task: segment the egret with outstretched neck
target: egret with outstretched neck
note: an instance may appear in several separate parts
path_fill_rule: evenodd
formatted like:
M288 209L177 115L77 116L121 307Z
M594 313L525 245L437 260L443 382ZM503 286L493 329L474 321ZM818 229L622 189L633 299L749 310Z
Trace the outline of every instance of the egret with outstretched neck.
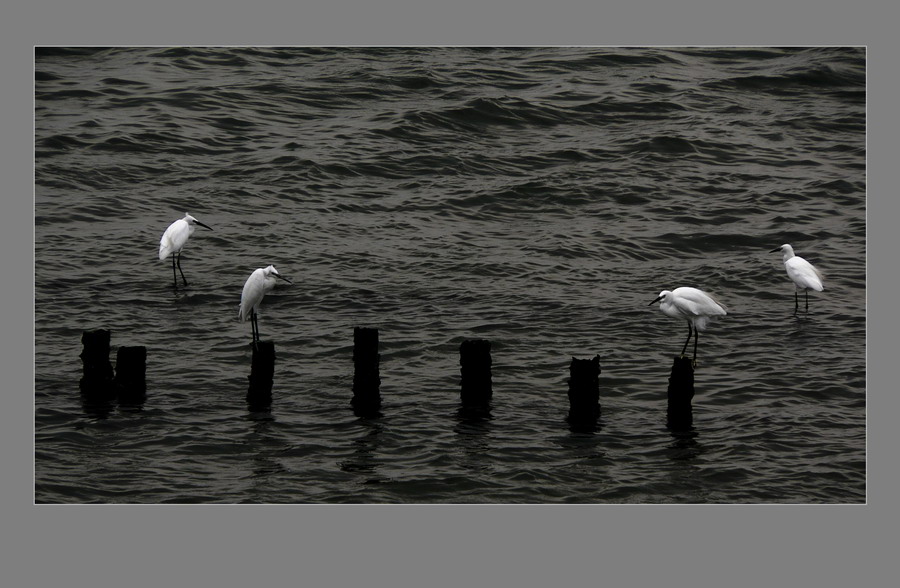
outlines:
M693 363L696 364L698 339L697 334L700 330L704 330L712 317L727 315L725 306L708 293L693 287L678 287L674 291L664 290L649 305L659 302L661 311L668 316L675 318L682 318L687 320L689 328L689 333L680 356L684 356L688 344L693 334L694 340L694 348Z
M264 296L275 287L277 277L291 284L293 283L288 278L281 276L272 264L264 268L259 268L253 271L243 287L238 315L241 322L247 321L248 317L251 321L252 341L254 345L259 341L259 333L257 315L259 306Z
M180 265L181 253L190 236L195 232L195 224L211 230L209 226L205 225L186 212L184 217L173 222L166 230L161 237L159 251L159 260L165 260L170 254L172 258L173 276L173 285L177 290L177 276L175 272L176 266L181 275L184 285L188 285Z
M795 314L799 311L799 306L798 293L802 290L805 294L805 304L806 312L808 312L808 291L811 289L820 292L824 290L823 279L821 272L805 259L795 254L791 244L785 244L769 252L783 252L783 262L788 275L795 285Z

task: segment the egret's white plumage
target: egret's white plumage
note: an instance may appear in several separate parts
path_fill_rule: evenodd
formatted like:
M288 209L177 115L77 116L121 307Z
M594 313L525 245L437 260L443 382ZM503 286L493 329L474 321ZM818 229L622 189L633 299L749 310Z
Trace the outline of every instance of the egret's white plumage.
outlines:
M805 259L795 254L791 244L785 244L769 252L783 252L783 262L788 275L795 285L795 312L799 309L798 291L804 291L806 298L806 308L808 311L808 291L811 289L820 292L824 290L823 277L819 270Z
M265 295L275 287L276 278L292 283L288 278L282 277L272 264L264 268L259 268L253 271L243 287L238 315L241 322L245 321L249 318L252 323L253 341L259 341L257 315L259 306Z
M679 287L672 291L664 290L649 305L660 302L660 310L669 317L686 319L689 327L689 333L682 351L683 356L692 334L695 340L694 351L694 360L696 360L697 342L697 332L705 329L712 317L727 315L725 306L711 295L699 289L691 287Z
M163 234L160 240L159 255L159 259L163 260L171 255L173 263L173 281L177 288L177 278L175 273L176 263L179 272L180 272L185 285L188 285L180 266L180 258L181 252L188 240L195 230L195 225L203 226L208 229L212 230L210 226L205 225L186 212L184 217L173 222L166 230Z

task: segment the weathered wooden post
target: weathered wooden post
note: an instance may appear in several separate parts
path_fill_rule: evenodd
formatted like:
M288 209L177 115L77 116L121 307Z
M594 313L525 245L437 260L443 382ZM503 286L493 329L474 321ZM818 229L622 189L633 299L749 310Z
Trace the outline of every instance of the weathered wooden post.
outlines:
M491 343L486 340L464 340L460 346L461 384L461 403L467 407L478 407L483 408L488 406L492 397L491 350Z
M586 427L591 428L596 425L601 412L599 384L599 375L601 371L599 354L592 359L580 359L572 358L570 365L570 374L568 394L570 405L568 421L573 427Z
M381 406L379 365L380 357L378 352L379 342L378 329L370 328L354 327L354 348L353 355L354 369L352 406L355 414L362 417L371 416L377 416Z
M80 355L83 365L83 375L80 381L80 389L82 394L93 399L109 399L113 397L114 393L112 384L113 380L113 368L109 361L110 345L110 331L105 329L99 329L91 331L84 331L82 335L83 350Z
M685 429L692 426L692 409L691 400L694 395L694 372L691 357L675 357L670 377L667 394L668 399L667 416L667 426L672 429Z
M246 400L251 410L265 410L271 406L275 356L274 342L269 341L258 341L253 344L251 372L248 377L249 385Z
M146 346L121 346L117 351L114 384L116 393L120 403L133 404L140 404L146 399L146 384L145 380L146 364Z

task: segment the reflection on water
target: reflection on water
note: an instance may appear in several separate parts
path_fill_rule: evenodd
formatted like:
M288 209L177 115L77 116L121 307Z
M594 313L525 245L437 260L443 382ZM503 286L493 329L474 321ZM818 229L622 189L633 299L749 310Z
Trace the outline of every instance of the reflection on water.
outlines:
M573 460L581 462L592 462L595 460L604 460L607 456L607 451L604 446L604 440L602 436L598 435L593 431L573 431L568 435L558 437L556 442L561 448L565 449Z
M481 472L490 472L494 466L491 456L491 426L492 416L490 407L475 407L465 406L459 408L456 413L456 423L453 428L455 435L455 444L456 452L461 458L460 464L467 470Z
M569 425L569 431L574 434L592 434L600 432L602 429L602 420L599 416L596 420L584 419L576 419L568 418L567 421Z
M384 427L380 422L367 419L359 419L358 423L363 427L363 434L352 440L353 455L349 458L339 462L341 471L354 473L375 474L380 462L376 455L381 444ZM372 483L368 479L366 483Z
M674 442L669 445L667 453L669 458L673 460L689 460L695 458L703 452L703 447L697 441L699 434L693 426L682 429L669 429Z
M114 409L114 404L112 400L108 399L99 398L86 394L82 394L82 408L85 415L92 418L101 419L106 419Z

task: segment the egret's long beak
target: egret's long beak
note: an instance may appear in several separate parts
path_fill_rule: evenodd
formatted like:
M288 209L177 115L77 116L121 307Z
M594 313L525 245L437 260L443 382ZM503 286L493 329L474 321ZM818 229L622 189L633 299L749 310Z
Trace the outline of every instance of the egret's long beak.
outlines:
M662 299L662 296L660 296L658 297L648 304L648 306L653 304L657 302Z
M293 282L287 278L278 274L276 274L276 278L277 277L289 283L289 284L293 284Z
M779 252L783 249L780 247L777 248L772 250L770 253L775 252Z
M212 228L206 225L199 221L196 221L195 219L195 224L201 226L210 230L214 230Z

